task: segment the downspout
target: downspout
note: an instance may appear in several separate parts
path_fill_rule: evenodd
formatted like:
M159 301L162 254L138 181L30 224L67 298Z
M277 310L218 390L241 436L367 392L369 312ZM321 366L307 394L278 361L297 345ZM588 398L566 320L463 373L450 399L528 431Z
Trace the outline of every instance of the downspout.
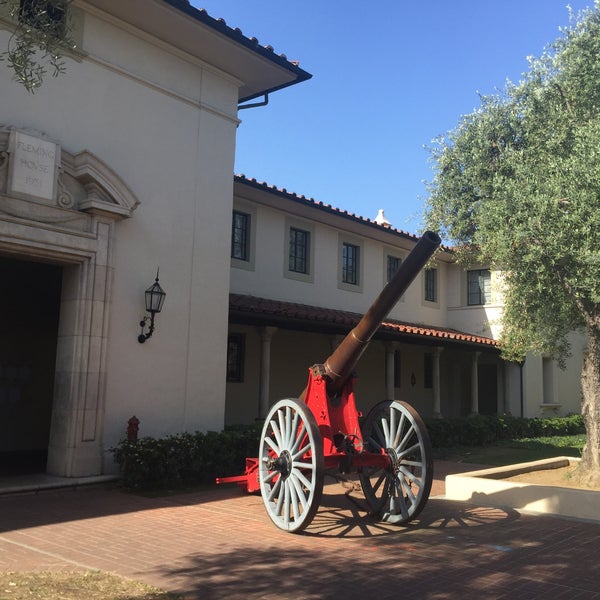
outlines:
M267 105L269 101L268 94L264 94L264 99L262 102L258 102L249 104L238 105L238 110L265 106Z

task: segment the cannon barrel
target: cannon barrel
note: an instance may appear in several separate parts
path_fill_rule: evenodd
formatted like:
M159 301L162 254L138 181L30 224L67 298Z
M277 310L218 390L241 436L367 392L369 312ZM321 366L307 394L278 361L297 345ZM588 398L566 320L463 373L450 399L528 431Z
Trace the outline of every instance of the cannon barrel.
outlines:
M344 339L334 352L326 360L323 365L327 392L333 394L339 392L352 372L370 340L382 322L441 243L441 238L434 232L427 230L410 253L401 263L396 273L384 288L357 325Z

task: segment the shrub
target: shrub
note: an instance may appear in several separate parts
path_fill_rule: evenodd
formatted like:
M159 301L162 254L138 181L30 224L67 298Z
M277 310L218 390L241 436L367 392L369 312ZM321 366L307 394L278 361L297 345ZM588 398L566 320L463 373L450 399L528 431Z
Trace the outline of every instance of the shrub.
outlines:
M458 446L478 446L493 443L500 440L552 436L564 436L585 433L582 415L572 415L564 417L544 418L531 418L515 417L507 415L497 416L474 415L466 418L446 419L430 419L425 421L433 447L440 448Z
M245 467L245 457L257 456L260 433L260 428L252 426L228 428L221 432L206 432L185 433L159 438L144 437L136 441L123 440L111 451L120 467L123 485L133 489L166 489L214 482L217 476L237 475L243 472Z
M261 428L257 425L230 427L221 432L185 433L159 438L144 437L134 442L124 440L111 450L121 469L123 485L133 489L162 489L212 483L217 476L239 475L245 471L245 457L257 457ZM458 446L477 446L493 443L500 440L577 434L585 432L581 415L545 419L539 418L528 419L519 417L474 415L470 417L453 419L429 419L426 423L433 446L439 448Z

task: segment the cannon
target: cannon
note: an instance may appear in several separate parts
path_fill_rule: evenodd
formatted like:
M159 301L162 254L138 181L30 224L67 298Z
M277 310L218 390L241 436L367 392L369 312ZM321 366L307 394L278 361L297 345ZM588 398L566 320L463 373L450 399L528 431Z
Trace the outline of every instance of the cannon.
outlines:
M325 471L335 469L343 473L357 473L367 502L373 514L385 522L404 524L417 517L427 502L432 484L433 464L430 440L425 425L416 410L405 402L393 400L380 401L369 411L361 425L362 414L357 410L354 391L354 369L372 337L387 315L441 243L439 236L430 230L424 234L356 326L352 329L333 353L322 363L310 366L307 385L298 398L282 399L274 404L266 417L260 438L258 457L246 459L246 472L241 476L218 478L217 483L238 483L249 492L260 491L268 516L278 528L291 532L301 532L312 522L322 498Z

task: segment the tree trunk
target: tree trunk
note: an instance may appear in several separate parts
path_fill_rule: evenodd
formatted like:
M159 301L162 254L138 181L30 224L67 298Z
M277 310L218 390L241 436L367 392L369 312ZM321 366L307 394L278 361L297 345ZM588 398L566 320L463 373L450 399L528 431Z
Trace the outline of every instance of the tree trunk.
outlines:
M588 328L588 334L589 338L587 351L584 358L581 381L583 398L582 403L582 411L587 437L578 474L581 483L588 486L600 486L600 331L595 328Z

